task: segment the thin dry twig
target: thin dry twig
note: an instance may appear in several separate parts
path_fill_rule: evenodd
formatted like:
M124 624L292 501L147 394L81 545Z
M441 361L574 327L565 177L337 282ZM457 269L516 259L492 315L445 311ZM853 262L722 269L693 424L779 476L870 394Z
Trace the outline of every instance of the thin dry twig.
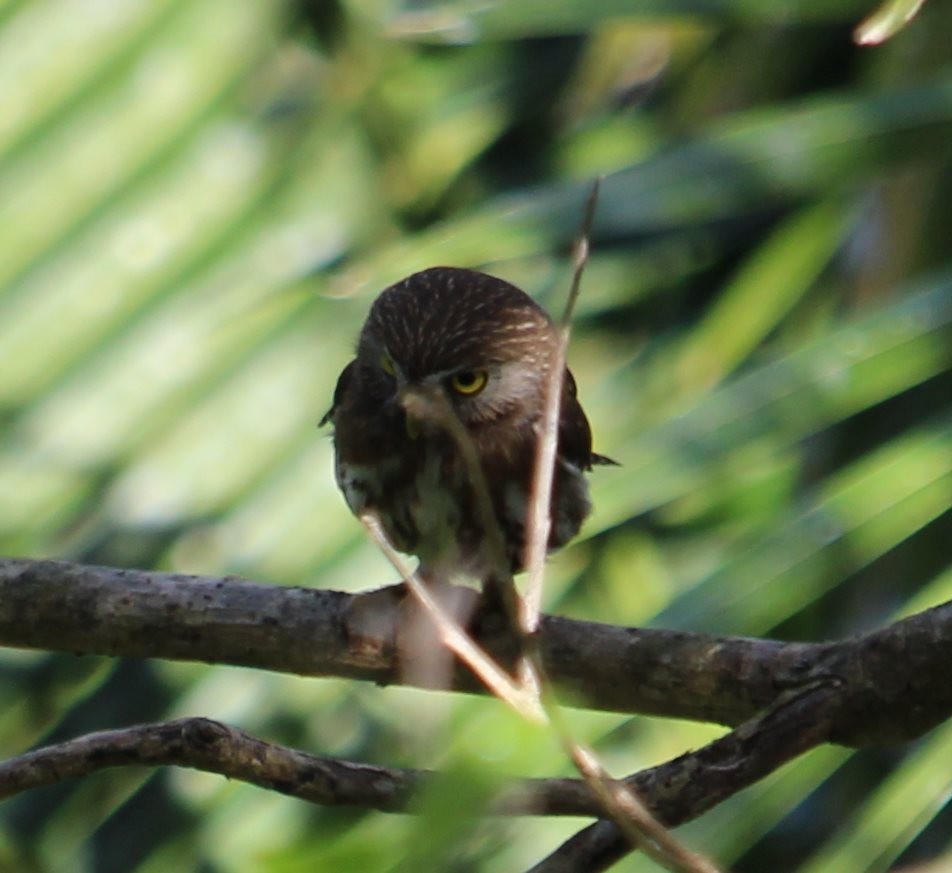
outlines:
M436 419L455 443L467 467L480 518L496 568L492 584L496 585L512 630L521 636L521 657L517 667L518 683L513 683L505 671L484 652L426 588L391 545L375 514L367 513L360 520L434 622L446 646L474 671L492 692L531 722L555 725L561 743L596 797L602 799L606 813L635 845L639 845L660 864L678 873L710 873L716 869L710 862L685 848L650 812L631 787L611 779L592 753L574 740L559 713L557 704L547 695L540 655L533 641L538 631L550 521L550 508L558 441L562 392L571 322L588 256L589 241L601 180L595 179L587 201L585 216L575 249L572 285L559 327L559 341L548 373L542 426L536 446L535 468L528 503L526 561L530 575L526 597L519 599L504 557L504 538L493 508L485 475L471 437L446 399L437 393L418 393L412 401L420 407L407 412Z
M471 437L444 395L438 391L422 389L415 392L409 405L405 400L406 413L437 422L452 439L467 469L469 485L473 488L478 519L486 537L483 546L489 555L492 571L483 582L485 592L491 592L499 601L513 634L519 634L521 603L509 565L504 535L498 523L482 465ZM454 620L460 633L466 634Z
M573 280L559 325L558 344L546 378L544 413L536 448L534 471L527 512L526 564L528 575L526 592L521 601L520 621L525 647L519 673L525 688L535 688L565 750L592 791L602 801L605 811L634 846L638 846L656 861L669 869L689 873L716 873L717 868L705 858L690 851L652 815L633 788L610 777L593 752L575 740L560 713L557 703L545 693L548 683L543 681L543 668L536 648L531 642L538 631L544 586L545 562L551 524L551 499L557 456L561 406L571 324L589 254L589 241L602 180L597 176L587 197L585 213L573 254Z
M602 180L599 176L593 183L586 202L585 213L573 254L573 280L559 325L558 343L546 380L546 392L542 428L537 441L534 472L528 507L526 557L528 580L519 615L525 640L531 640L538 630L543 596L546 554L551 524L551 499L557 455L562 395L572 320L589 254L589 241ZM522 674L524 684L531 684L539 690L540 698L566 752L595 795L600 798L606 812L634 846L638 846L656 861L669 869L694 873L711 873L717 869L710 861L688 850L653 816L632 788L611 778L593 752L573 738L555 702L543 694L548 684L542 681L542 666L534 647L528 646L523 659Z
M635 784L651 801L656 816L670 827L695 818L737 792L739 784L750 785L799 755L830 739L837 716L838 682L831 680L818 681L810 686L782 695L770 708L702 748L625 779L625 784ZM530 873L596 873L607 869L631 850L630 842L615 822L603 820L583 829L531 869ZM663 784L671 794L664 801L657 792Z
M541 433L538 439L533 477L527 512L527 536L525 565L528 571L526 593L522 600L521 625L526 636L530 636L538 631L544 583L545 561L551 524L550 509L558 443L560 411L571 323L580 288L581 280L588 259L590 235L601 185L601 177L596 177L587 200L585 214L573 255L574 270L572 284L559 326L559 342L546 379L544 412Z
M433 595L390 543L376 515L372 513L365 513L359 518L374 541L404 580L412 594L431 617L445 645L477 675L490 691L513 708L516 712L533 723L545 724L548 720L537 696L515 683L501 667L482 649Z
M493 693L529 721L540 724L557 724L556 730L566 751L608 816L615 822L630 841L663 866L677 873L718 873L717 868L706 859L688 850L655 819L630 787L611 778L604 769L593 752L572 738L554 701L545 699L538 652L523 651L519 685L514 683L500 666L481 649L416 576L389 541L376 515L366 512L360 518L371 537L398 572L434 622L445 645L475 672ZM479 467L479 479L484 475Z
M494 510L485 473L471 436L446 398L439 391L417 395L416 402L427 407L418 411L437 421L450 436L460 453L468 472L468 480L475 493L477 510L482 527L487 537L486 545L490 554L493 570L488 578L483 580L485 590L492 593L500 601L510 632L517 637L520 647L520 657L516 666L516 673L521 694L536 701L537 707L541 713L542 687L537 666L526 654L532 640L523 630L522 616L524 609L509 568L503 534ZM465 635L465 631L458 627L458 631Z
M624 782L611 777L604 768L592 750L575 743L570 746L571 757L576 768L599 799L610 818L633 846L639 848L655 861L670 870L694 873L720 873L720 869L708 858L690 850L653 816L634 789Z
M672 834L648 808L636 789L637 774L622 781L611 776L601 763L593 750L574 739L561 710L549 694L543 697L543 705L563 748L593 794L599 801L606 815L626 838L631 848L639 848L660 865L677 873L719 873L719 868L703 855L691 851ZM551 688L550 683L544 681L543 688Z

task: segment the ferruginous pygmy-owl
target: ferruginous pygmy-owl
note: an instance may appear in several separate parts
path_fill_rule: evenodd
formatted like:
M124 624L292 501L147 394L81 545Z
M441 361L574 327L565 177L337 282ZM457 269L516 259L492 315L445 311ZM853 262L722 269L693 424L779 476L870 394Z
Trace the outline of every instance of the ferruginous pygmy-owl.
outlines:
M384 290L373 304L359 337L356 358L341 372L330 410L321 422L333 421L337 481L352 511L359 516L373 511L395 548L420 557L422 577L444 582L461 575L485 581L500 569L484 527L487 511L480 512L471 469L446 425L445 414L455 414L476 452L501 537L509 572L523 569L527 506L543 412L546 378L560 338L550 318L527 294L499 278L462 268L436 267L415 274ZM584 474L593 464L613 462L592 452L590 426L577 398L573 375L566 369L562 395L548 549L559 548L575 535L591 508Z

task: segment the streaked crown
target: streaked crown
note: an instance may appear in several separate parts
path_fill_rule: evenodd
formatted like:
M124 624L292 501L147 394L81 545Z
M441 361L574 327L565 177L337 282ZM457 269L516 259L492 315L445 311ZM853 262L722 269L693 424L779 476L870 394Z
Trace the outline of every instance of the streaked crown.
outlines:
M460 268L435 267L412 275L382 292L373 305L361 336L361 345L370 342L384 347L410 379L462 366L519 360L544 367L552 347L556 334L549 316L524 292L504 280L479 272Z

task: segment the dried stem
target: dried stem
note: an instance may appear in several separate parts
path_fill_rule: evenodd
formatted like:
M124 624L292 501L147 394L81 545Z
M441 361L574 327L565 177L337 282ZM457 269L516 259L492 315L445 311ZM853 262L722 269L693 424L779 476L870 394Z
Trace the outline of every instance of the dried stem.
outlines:
M571 757L576 767L602 804L608 815L633 847L639 848L655 861L670 870L688 873L720 873L719 868L703 855L691 851L654 817L632 787L608 774L592 750L577 744L570 746Z
M653 815L639 795L632 776L624 781L615 779L606 771L593 750L574 739L561 711L552 698L548 696L542 700L546 711L564 749L593 795L598 799L606 815L618 828L632 848L638 848L666 869L680 873L718 873L718 868L707 858L688 849Z
M485 590L492 593L500 601L512 632L518 634L520 613L520 601L510 569L504 535L497 520L484 470L472 439L453 408L440 391L419 391L414 399L419 408L406 411L438 423L452 439L460 454L467 469L469 483L474 492L477 513L481 527L485 535L484 547L493 569L483 582Z
M574 270L571 288L561 320L559 338L554 359L547 374L542 430L537 443L534 471L527 514L527 536L525 565L528 571L526 594L522 600L521 625L525 635L530 636L538 630L544 583L545 561L551 523L550 513L551 499L558 444L559 422L568 344L572 319L589 250L589 240L602 179L598 177L593 184L587 200L585 214L573 255Z
M624 783L635 784L650 799L657 817L670 827L696 817L736 793L738 784L751 784L801 754L828 740L835 723L838 682L819 680L811 685L779 697L769 709L706 746L654 768L626 778ZM607 869L631 850L630 842L613 821L601 821L582 830L534 867L529 873L596 873ZM667 786L678 801L672 805L660 800L655 791L659 783Z
M417 576L390 543L375 513L365 513L359 518L374 541L401 576L414 596L432 619L445 645L474 672L490 691L513 708L516 712L533 723L543 724L548 721L536 695L517 685L499 665L474 641Z
M573 280L560 323L556 351L547 374L542 428L537 442L534 472L527 514L526 564L528 571L528 582L520 616L524 639L531 640L538 630L544 586L545 562L551 524L551 500L557 456L562 395L571 325L589 252L589 240L602 179L597 177L587 198L585 214L573 254ZM606 812L633 845L639 846L656 861L671 870L693 873L710 873L717 869L708 860L688 850L656 820L632 788L611 778L592 751L578 743L571 735L554 701L547 701L546 710L568 755L595 795L601 799ZM533 684L542 693L547 684L541 681L542 667L534 646L526 649L522 667L523 684Z
M408 411L436 421L452 438L466 464L495 573L487 583L496 586L512 631L521 637L521 656L517 666L518 684L514 684L502 668L480 649L408 568L389 543L378 521L374 515L362 516L363 523L433 619L446 644L485 682L489 689L530 721L554 724L562 744L596 797L602 799L606 813L635 845L641 845L648 854L669 869L683 873L710 873L715 867L687 850L653 817L632 788L610 778L592 752L573 740L554 701L547 697L541 660L533 641L538 630L550 525L550 506L557 452L562 393L571 321L588 257L589 241L601 180L596 178L587 200L586 211L575 250L573 281L560 324L556 350L547 375L542 425L536 449L534 473L528 504L526 557L529 579L526 596L519 600L505 557L504 537L495 514L483 469L471 437L446 399L436 391L415 397L421 409Z

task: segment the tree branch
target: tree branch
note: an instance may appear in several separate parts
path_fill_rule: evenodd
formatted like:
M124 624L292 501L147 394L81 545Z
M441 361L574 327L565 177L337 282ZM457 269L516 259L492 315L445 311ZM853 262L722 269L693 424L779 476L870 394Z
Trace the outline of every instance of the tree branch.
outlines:
M410 812L414 799L435 775L430 771L374 766L310 754L263 741L235 728L204 718L184 718L173 721L98 732L32 751L0 764L0 800L30 789L88 775L110 767L173 765L211 772L321 805L354 806L388 812ZM831 726L838 688L824 684L786 697L777 706L697 751L633 775L624 780L666 826L673 826L698 816L826 738ZM602 812L602 802L581 779L521 779L508 786L487 811L494 814L594 816ZM579 833L533 869L537 873L562 873L603 870L633 848L616 824L602 820Z
M538 642L546 673L571 701L593 708L667 716L737 725L771 706L782 692L832 680L840 686L828 738L849 745L902 742L920 735L952 713L952 684L946 680L952 649L952 602L871 633L835 643L794 643L620 627L545 616ZM340 676L391 684L420 673L404 669L398 644L404 602L389 589L360 596L324 590L269 586L240 580L88 566L63 562L0 559L0 645L110 656L163 658L249 666L310 676ZM474 677L459 666L451 678L451 688L471 692L481 689ZM493 654L500 642L476 628L477 639Z
M318 805L359 807L394 813L409 812L414 798L436 774L431 771L370 765L317 755L267 742L236 728L202 717L188 717L170 721L96 732L19 755L0 764L0 800L31 789L89 775L112 767L173 765L209 772L277 791ZM694 817L765 775L785 760L822 740L827 721L823 716L831 695L813 692L746 724L699 750L633 775L625 780L667 824L676 824ZM506 815L598 816L604 807L583 780L566 778L516 780L506 788L489 812Z
M408 799L417 789L426 773L372 766L313 755L267 742L211 719L195 717L93 733L21 755L0 763L0 799L37 787L88 775L111 767L172 765L207 771L323 805L352 805L389 812L406 811Z

